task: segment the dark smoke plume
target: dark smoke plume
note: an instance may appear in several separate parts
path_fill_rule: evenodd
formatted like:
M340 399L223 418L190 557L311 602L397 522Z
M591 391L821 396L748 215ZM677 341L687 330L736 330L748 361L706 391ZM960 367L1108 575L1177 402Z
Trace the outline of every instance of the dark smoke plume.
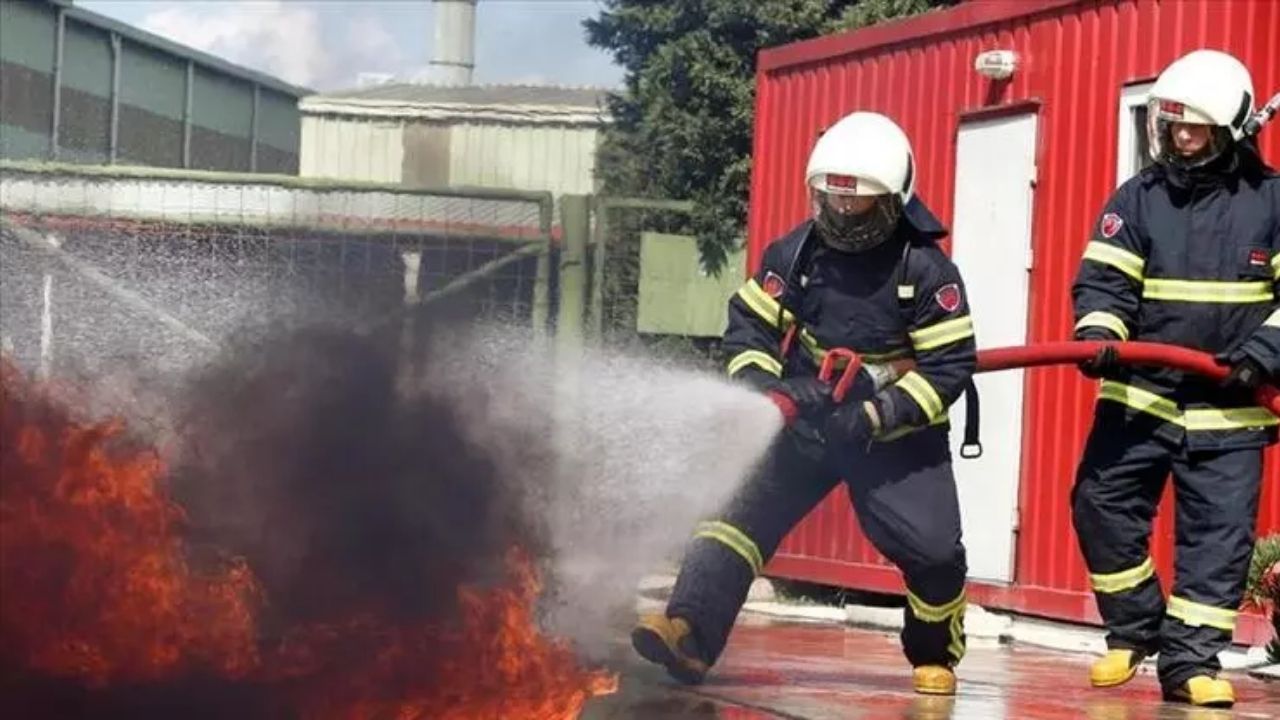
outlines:
M357 332L343 326L269 327L239 339L191 383L180 430L182 454L175 472L175 496L190 512L194 545L246 557L264 585L270 604L265 620L283 625L334 617L375 605L377 611L417 619L446 619L460 584L501 580L503 552L517 544L538 557L544 553L543 533L529 513L529 488L502 474L483 447L462 431L458 395L403 392L397 333ZM420 346L419 364L430 369L432 342ZM429 328L429 333L447 335L448 325ZM480 403L483 387L468 388Z
M165 448L168 490L187 515L183 535L192 567L214 569L243 557L260 583L266 601L257 618L258 643L266 658L298 629L340 625L362 615L382 618L380 627L447 628L457 619L459 587L483 588L509 581L507 551L518 546L544 571L552 558L546 530L535 509L539 490L536 472L513 477L508 464L499 465L474 426L476 408L493 402L482 381L440 392L439 382L423 381L448 343L452 320L419 318L413 368L406 367L399 323L384 323L370 331L349 324L279 323L243 331L212 360L177 385ZM289 718L302 716L287 694L296 689L322 698L325 684L340 698L346 680L366 669L384 638L356 630L342 636L343 650L325 649L322 666L305 678L272 679L270 665L241 680L199 673L159 683L88 688L72 680L30 673L0 661L0 708L6 716L114 717ZM551 448L531 430L504 427L494 441L520 450L527 469L549 462ZM403 682L425 687L450 658L419 650L413 666L403 668ZM374 692L396 693L400 677Z

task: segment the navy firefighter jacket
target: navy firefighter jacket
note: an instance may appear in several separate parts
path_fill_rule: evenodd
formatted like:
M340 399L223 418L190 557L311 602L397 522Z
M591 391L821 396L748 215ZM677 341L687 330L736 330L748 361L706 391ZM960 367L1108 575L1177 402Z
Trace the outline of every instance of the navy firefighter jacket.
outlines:
M966 387L977 365L974 329L960 272L935 243L947 232L923 204L913 198L906 207L892 239L870 250L852 255L827 248L817 236L812 220L804 222L766 247L761 267L730 300L723 348L728 359L728 374L766 390L787 376L815 375L827 350L841 346L859 353L866 364L913 357L917 366L876 396L884 417L879 440L888 441L925 426L947 424L947 410Z
M1246 148L1236 148L1234 156L1215 170L1192 175L1156 164L1130 179L1113 194L1100 216L1084 254L1073 289L1077 337L1168 343L1210 353L1232 363L1247 355L1273 377L1280 376L1280 303L1276 302L1280 276L1280 179ZM1202 376L1172 370L1142 367L1122 370L1102 380L1099 410L1120 405L1130 418L1139 413L1156 419L1157 432L1194 450L1257 447L1274 440L1277 418L1255 404L1247 392L1225 390Z

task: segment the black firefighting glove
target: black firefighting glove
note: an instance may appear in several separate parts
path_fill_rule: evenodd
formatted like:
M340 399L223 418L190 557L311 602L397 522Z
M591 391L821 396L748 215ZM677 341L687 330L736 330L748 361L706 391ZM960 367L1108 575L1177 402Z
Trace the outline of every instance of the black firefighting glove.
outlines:
M1099 350L1092 359L1077 363L1081 373L1092 379L1106 378L1116 372L1121 366L1118 352L1114 346L1109 345ZM1087 328L1076 334L1075 339L1081 341L1096 341L1112 343L1121 340L1109 331L1102 328Z
M824 434L829 445L864 448L870 444L880 427L879 410L873 401L842 404L830 415L826 423Z
M1259 362L1248 356L1241 353L1233 355L1219 355L1214 359L1221 365L1230 366L1230 371L1227 377L1221 381L1221 386L1226 389L1253 392L1267 380L1266 372Z
M832 386L821 381L816 376L797 376L784 379L781 383L776 386L775 390L786 396L795 404L799 417L812 420L819 417L830 410L834 403L832 396Z

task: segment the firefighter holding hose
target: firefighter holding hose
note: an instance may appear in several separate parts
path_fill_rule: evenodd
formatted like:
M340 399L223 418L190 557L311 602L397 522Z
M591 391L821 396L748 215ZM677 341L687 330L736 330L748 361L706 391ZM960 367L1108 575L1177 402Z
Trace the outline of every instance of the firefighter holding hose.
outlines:
M767 247L760 270L730 299L724 344L730 376L784 399L800 416L779 438L765 462L718 516L699 525L664 613L643 617L631 636L636 651L686 684L700 682L722 651L751 584L787 533L844 478L861 527L878 550L902 570L909 590L902 641L918 693L953 695L956 683L953 667L965 653L964 631L966 558L948 438L947 411L968 383L975 367L974 331L959 271L935 244L947 231L914 195L916 168L908 137L885 116L858 111L839 120L816 141L805 172L813 217ZM856 349L864 363L846 400L839 403L817 371L832 347Z
M1176 60L1156 79L1148 102L1148 135L1155 164L1120 186L1104 208L1083 257L1073 290L1076 340L1164 342L1214 354L1231 372L1223 383L1168 369L1120 367L1112 346L1080 366L1086 375L1102 380L1092 428L1072 492L1073 518L1099 609L1108 630L1108 653L1091 667L1090 680L1095 687L1117 686L1131 679L1143 658L1158 653L1158 675L1166 699L1202 706L1230 706L1235 702L1231 684L1219 677L1218 653L1229 645L1245 583L1259 503L1263 447L1275 441L1277 418L1253 403L1253 390L1280 377L1280 311L1277 302L1280 254L1280 180L1263 162L1245 128L1256 106L1251 78L1244 65L1226 53L1201 49ZM1176 577L1166 602L1148 553L1152 519L1170 471L1176 492Z

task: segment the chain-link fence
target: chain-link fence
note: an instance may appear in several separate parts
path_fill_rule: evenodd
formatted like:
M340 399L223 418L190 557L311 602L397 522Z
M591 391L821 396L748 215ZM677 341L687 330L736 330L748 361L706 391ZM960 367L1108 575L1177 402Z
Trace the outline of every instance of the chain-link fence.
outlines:
M613 346L637 346L654 353L711 370L723 369L720 345L728 294L741 283L740 257L733 257L716 277L703 272L691 226L692 204L685 201L606 197L592 199L592 240L588 248L590 287L587 323L591 335Z
M105 354L186 356L212 347L246 323L284 317L373 319L399 313L407 306L448 303L452 314L544 329L555 302L550 194L472 189L423 190L387 185L322 182L282 176L216 174L154 169L1 162L0 171L0 344L18 363L48 371L66 358Z

